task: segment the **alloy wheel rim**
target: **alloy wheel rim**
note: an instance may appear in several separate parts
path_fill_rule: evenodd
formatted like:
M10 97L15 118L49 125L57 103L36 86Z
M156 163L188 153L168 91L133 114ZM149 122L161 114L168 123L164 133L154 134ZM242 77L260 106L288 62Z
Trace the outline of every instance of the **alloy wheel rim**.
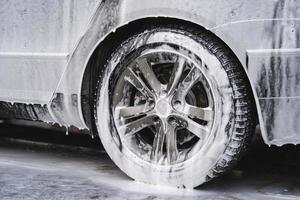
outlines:
M213 94L210 83L203 72L207 65L201 60L197 63L188 57L177 52L161 50L149 50L144 52L122 69L118 76L111 76L118 81L112 88L112 101L111 108L113 115L114 125L122 142L122 144L134 154L143 160L156 165L170 165L182 163L188 160L201 150L212 131L215 119L214 101Z

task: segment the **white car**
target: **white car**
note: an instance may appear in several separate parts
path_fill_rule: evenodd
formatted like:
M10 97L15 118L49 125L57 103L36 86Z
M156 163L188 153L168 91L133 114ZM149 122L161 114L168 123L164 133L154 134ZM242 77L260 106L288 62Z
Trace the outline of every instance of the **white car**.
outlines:
M265 143L269 145L300 144L300 138L300 1L290 0L148 0L0 0L0 115L2 119L23 119L58 124L67 128L71 126L90 130L91 136L99 136L108 154L120 169L134 179L142 182L180 187L195 187L221 174L233 166L245 150L257 125L259 125Z

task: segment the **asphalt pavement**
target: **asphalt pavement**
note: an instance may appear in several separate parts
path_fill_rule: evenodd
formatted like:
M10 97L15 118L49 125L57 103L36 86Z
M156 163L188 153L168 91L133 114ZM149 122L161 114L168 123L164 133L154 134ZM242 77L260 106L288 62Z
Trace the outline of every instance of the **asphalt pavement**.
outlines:
M47 199L103 199L116 200L120 199L137 200L148 200L165 199L180 200L199 199L212 200L281 199L300 199L300 146L287 145L283 147L267 147L258 137L250 147L250 151L230 173L216 180L203 185L193 190L170 188L139 183L132 180L118 169L106 154L97 138L93 139L89 136L71 132L66 135L63 129L57 128L53 131L43 128L33 128L29 126L12 125L2 124L0 128L0 200Z

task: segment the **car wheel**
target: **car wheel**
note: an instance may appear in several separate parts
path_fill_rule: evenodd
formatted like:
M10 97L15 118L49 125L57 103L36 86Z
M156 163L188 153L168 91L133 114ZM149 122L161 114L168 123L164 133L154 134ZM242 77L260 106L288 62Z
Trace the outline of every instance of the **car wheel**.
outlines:
M204 29L197 29L181 26L171 26L154 27L134 35L121 43L108 60L99 77L95 107L95 122L99 135L104 147L111 158L121 170L134 179L146 183L193 188L215 177L229 169L241 155L247 144L254 129L254 113L251 91L241 64L226 45L211 33Z

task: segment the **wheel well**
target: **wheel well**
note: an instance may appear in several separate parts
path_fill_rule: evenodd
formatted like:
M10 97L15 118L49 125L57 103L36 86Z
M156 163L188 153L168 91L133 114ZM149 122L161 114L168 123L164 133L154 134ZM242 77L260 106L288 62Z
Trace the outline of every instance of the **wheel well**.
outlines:
M130 37L130 36L157 25L171 25L169 24L183 25L200 29L205 29L205 28L197 24L187 21L179 19L163 17L150 17L137 20L129 23L117 29L113 32L106 36L104 40L98 45L92 54L89 60L84 73L81 90L81 96L82 112L86 123L95 136L97 136L94 121L93 123L94 113L94 101L96 93L97 78L106 62L109 57L118 46L123 41ZM251 87L249 79L245 71L244 70L244 74L249 84L249 86L252 92L253 100L253 105L256 106L252 87ZM219 38L229 50L231 48L223 41L219 37L215 35L218 39ZM256 113L256 124L258 118ZM231 51L233 56L235 56L234 52ZM255 110L257 113L257 110L255 106ZM239 59L236 57L237 61Z

